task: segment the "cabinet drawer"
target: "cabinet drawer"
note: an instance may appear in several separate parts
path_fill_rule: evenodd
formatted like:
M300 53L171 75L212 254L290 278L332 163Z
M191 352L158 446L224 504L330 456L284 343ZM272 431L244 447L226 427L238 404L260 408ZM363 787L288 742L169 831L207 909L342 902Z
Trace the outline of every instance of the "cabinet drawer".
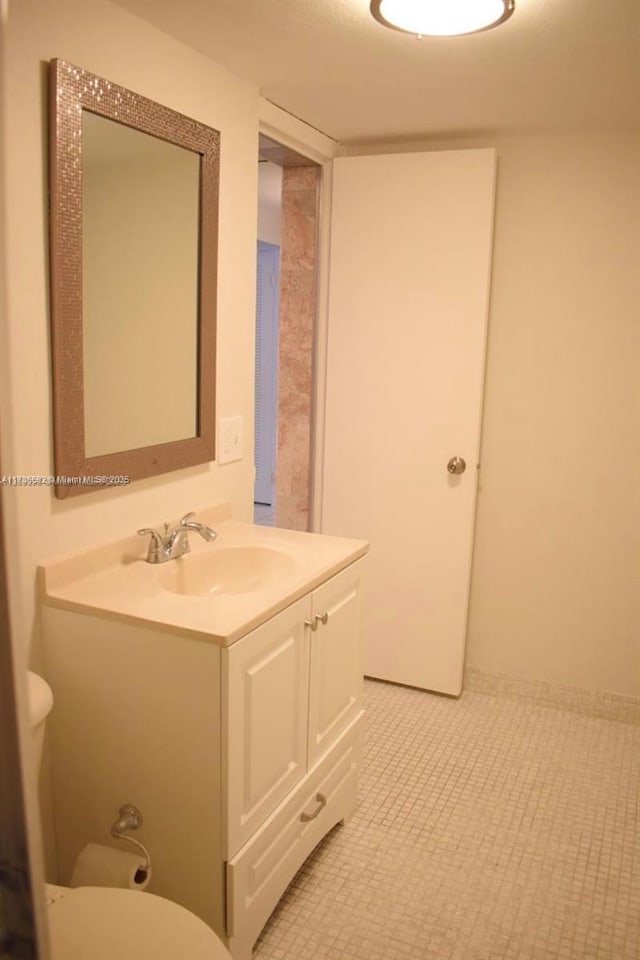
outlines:
M334 747L308 774L292 793L227 865L227 929L232 953L234 936L240 934L244 943L253 943L292 877L326 832L338 822L353 811L356 801L357 777L360 749L361 712L338 739Z

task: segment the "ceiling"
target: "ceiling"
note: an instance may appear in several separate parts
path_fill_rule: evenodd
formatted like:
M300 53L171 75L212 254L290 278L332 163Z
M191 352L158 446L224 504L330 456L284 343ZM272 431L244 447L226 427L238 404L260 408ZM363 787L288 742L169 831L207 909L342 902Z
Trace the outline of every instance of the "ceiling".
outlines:
M495 30L459 38L417 38L383 28L370 16L368 0L113 0L237 74L255 83L264 97L340 142L471 136L597 128L640 129L640 0L517 0L513 17Z

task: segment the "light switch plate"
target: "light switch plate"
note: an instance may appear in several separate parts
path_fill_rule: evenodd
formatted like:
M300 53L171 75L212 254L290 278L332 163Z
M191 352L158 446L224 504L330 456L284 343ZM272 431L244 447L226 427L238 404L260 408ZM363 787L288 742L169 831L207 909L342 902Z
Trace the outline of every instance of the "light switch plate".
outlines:
M218 420L217 464L223 464L241 460L243 457L243 416L236 416Z

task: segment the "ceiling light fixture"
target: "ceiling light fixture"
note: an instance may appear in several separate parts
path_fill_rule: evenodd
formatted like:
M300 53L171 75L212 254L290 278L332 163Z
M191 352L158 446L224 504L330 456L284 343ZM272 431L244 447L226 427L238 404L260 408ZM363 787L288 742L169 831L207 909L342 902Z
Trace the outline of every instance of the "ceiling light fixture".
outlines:
M453 36L475 33L490 29L506 21L515 10L515 0L371 0L370 9L374 18L384 26L403 32L414 34L419 38L423 36Z

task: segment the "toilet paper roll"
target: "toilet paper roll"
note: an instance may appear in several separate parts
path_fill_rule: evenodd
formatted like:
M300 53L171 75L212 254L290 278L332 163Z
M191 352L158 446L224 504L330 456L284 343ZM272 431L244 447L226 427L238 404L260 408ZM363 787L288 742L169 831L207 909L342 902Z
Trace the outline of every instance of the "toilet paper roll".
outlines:
M151 870L145 870L145 859L141 855L90 842L81 852L76 860L71 879L70 887L89 886L98 886L128 889L144 890L150 882Z

